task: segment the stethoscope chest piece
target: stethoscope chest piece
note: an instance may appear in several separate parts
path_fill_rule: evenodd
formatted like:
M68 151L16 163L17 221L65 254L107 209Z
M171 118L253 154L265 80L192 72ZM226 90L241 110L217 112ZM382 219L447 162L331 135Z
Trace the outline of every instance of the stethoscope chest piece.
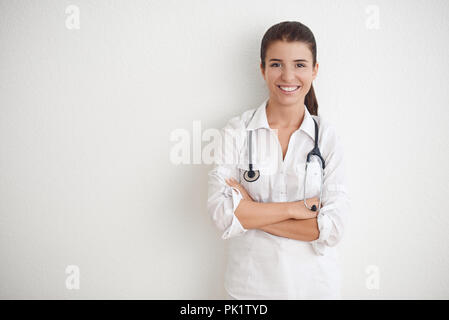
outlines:
M314 211L318 211L321 207L321 203L323 184L324 172L325 166L325 162L321 154L319 149L318 144L319 131L317 122L313 119L315 127L315 138L314 140L315 144L313 149L307 154L304 178L303 194L304 204L307 209ZM318 208L315 204L310 207L307 205L306 196L306 182L308 170L308 165L311 160L312 156L317 157L321 165L319 166L321 171L321 179L320 188L319 201ZM253 182L257 180L260 176L259 170L253 170L252 153L252 130L248 130L248 150L249 170L244 171L243 178L248 182ZM252 118L257 110L257 109L256 109L253 114Z
M260 174L259 170L252 170L248 171L245 171L243 175L244 179L248 182L253 182L257 180L260 176Z

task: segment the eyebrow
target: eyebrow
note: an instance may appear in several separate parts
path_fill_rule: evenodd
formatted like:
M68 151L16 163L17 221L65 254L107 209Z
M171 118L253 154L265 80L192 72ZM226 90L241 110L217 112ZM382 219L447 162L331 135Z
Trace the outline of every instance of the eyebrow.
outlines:
M297 59L292 61L296 62L308 62L307 60L303 59ZM269 62L272 61L278 61L282 62L284 60L278 59L273 59L275 58L271 59L270 58Z

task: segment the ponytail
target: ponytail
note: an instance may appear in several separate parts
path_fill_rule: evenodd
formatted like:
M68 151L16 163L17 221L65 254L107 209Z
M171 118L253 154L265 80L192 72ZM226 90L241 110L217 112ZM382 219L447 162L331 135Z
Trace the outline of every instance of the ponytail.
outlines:
M312 84L309 91L305 97L305 99L304 103L306 106L310 114L314 115L318 115L318 103L315 94L313 86L313 84Z

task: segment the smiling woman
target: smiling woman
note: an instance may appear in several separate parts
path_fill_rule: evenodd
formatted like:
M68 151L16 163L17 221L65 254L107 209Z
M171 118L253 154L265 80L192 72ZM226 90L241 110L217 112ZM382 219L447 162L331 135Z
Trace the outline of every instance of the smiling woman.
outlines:
M307 106L311 114L317 115L318 106L313 87L312 82L316 77L319 65L316 61L316 55L317 53L315 40L312 32L305 32L306 29L300 27L282 35L280 39L278 32L282 33L288 25L279 24L272 27L272 31L268 30L262 42L261 49L261 60L260 67L268 88L271 94L269 97L281 104L291 104L300 101ZM264 63L268 58L268 66ZM293 39L300 39L298 42Z
M229 240L228 252L229 256L225 279L225 287L228 295L237 299L340 299L340 270L335 246L340 242L346 223L349 205L344 179L343 152L334 128L318 114L318 105L312 83L318 72L317 54L315 39L310 29L299 22L287 21L275 25L268 29L262 40L260 69L270 95L259 106L231 119L223 130L238 129L234 142L225 145L224 154L239 154L238 163L217 165L209 174L208 212L214 222L223 233L222 238ZM275 151L258 157L255 146L268 151L268 145L273 139L277 142ZM258 178L245 179L250 172ZM309 162L309 154L315 155L314 160Z

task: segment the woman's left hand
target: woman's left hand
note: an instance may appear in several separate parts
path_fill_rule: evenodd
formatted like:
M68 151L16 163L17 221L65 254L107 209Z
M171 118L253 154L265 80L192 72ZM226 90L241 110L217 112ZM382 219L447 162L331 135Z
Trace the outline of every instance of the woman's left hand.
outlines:
M239 190L242 195L243 199L246 200L250 201L254 201L245 188L235 180L232 178L230 178L225 180L228 185L235 188Z

